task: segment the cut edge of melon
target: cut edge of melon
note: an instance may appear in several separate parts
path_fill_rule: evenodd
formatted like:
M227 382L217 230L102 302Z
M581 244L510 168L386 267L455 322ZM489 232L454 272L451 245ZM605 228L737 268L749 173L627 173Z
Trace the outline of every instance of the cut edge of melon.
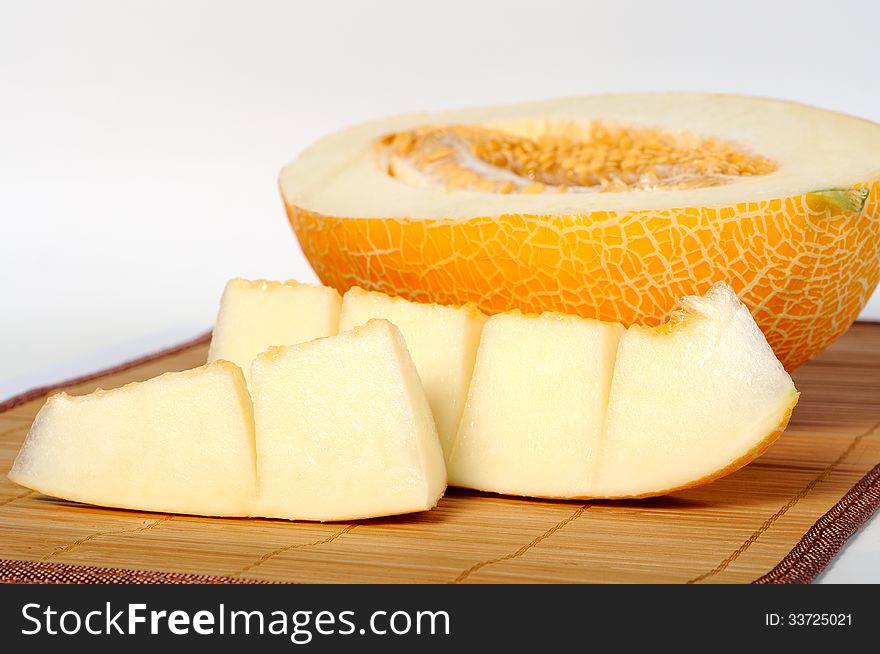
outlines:
M397 356L400 371L405 381L404 385L409 407L420 413L425 413L433 426L435 438L429 441L416 438L416 445L424 474L425 498L425 510L429 510L437 506L448 488L448 475L443 448L431 410L430 405L424 391L417 369L409 352L404 338L400 330L393 323L380 319L391 327L392 346ZM442 475L434 479L432 474L438 462L443 471ZM366 323L365 327L378 320L372 319ZM429 452L427 448L433 448L435 452Z
M343 304L346 295L351 294L355 296L381 297L393 304L412 304L430 307L434 307L456 311L460 310L465 312L468 318L476 319L489 317L473 302L467 302L460 304L447 304L431 301L423 301L410 299L399 295L391 295L381 291L367 289L357 285L352 286L342 294ZM349 327L345 331L356 328L363 325L354 325ZM340 318L340 327L342 326L341 317Z

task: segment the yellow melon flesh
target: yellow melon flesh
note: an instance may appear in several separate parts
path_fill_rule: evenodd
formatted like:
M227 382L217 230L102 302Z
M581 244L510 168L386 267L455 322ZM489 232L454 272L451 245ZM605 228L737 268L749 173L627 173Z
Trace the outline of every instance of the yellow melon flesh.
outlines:
M486 318L472 309L417 304L357 290L346 296L342 325L365 324L332 336L263 352L253 361L250 395L242 371L228 360L81 397L52 395L38 415L9 475L15 483L68 500L132 509L223 516L258 516L310 520L350 520L433 508L445 490L448 473L429 398L448 436L457 427L447 450L450 483L486 491L542 497L608 498L653 496L710 481L741 467L765 450L784 429L799 394L747 309L726 284L715 284L703 297L682 297L680 310L660 328L630 327L560 314L525 315L515 312ZM231 281L214 345L237 353L241 362L276 336L287 320L336 332L339 296L326 288ZM400 323L405 333L386 319L368 319L379 314Z
M433 507L446 489L446 473L441 446L419 377L399 330L386 320L372 320L364 326L332 337L285 348L272 348L253 362L252 386L257 434L259 493L254 514L269 517L326 521L364 518L424 510Z
M604 418L618 338L623 330L621 325L550 313L539 316L526 316L516 313L494 315L485 325L465 410L449 462L449 484L520 495L555 497L581 496L588 493L604 425Z
M791 379L778 361L748 311L727 286L716 283L704 297L686 297L681 300L682 312L671 324L653 330L633 325L621 338L613 374L601 460L592 494L603 497L654 495L708 481L739 468L763 452L784 429L798 395Z
M653 329L634 326L622 333L610 325L568 317L553 324L548 316L501 315L490 318L485 326L466 407L449 462L450 484L504 493L553 497L604 498L652 496L707 482L735 470L763 452L783 430L799 395L746 308L726 285L717 284L703 297L684 297L681 311L666 325Z
M375 318L387 319L401 330L424 387L444 450L447 454L461 417L479 343L481 330L486 316L472 307L457 307L417 303L379 293L353 288L344 295L340 320L340 331L348 330Z
M46 494L74 501L129 509L220 516L247 516L255 496L255 463L252 407L241 371L229 362L220 361L194 370L166 374L142 383L133 383L114 390L73 397L63 393L51 396L39 413L9 475L11 481Z
M249 384L251 364L258 354L273 346L293 345L337 333L341 299L338 293L333 289L317 285L300 284L294 281L279 282L262 280L251 281L233 278L227 285L224 291L208 357L209 361L225 359L241 367Z

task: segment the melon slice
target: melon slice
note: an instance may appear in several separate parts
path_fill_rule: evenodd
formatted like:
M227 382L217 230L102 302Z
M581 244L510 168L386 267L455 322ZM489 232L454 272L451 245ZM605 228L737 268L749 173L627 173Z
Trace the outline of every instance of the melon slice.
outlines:
M365 518L431 509L446 489L446 473L441 446L424 390L399 330L386 320L371 320L364 326L331 337L289 347L271 349L253 361L252 388L257 435L258 495L255 516L326 521Z
M344 294L340 320L340 331L348 330L375 318L387 319L400 329L420 377L434 417L442 444L446 453L456 433L468 390L485 315L472 306L458 307L410 302L402 298L371 292L355 287Z
M511 494L553 497L604 498L653 496L704 483L736 470L763 452L783 431L799 395L747 310L728 286L718 283L703 297L684 297L681 310L667 324L653 329L635 326L621 333L621 327L571 317L495 315L486 322L466 406L450 459L450 484Z
M549 497L573 497L588 494L604 426L604 419L618 338L623 330L622 325L551 313L535 316L513 313L491 316L486 323L461 425L449 459L449 484L512 494Z
M633 325L621 337L613 374L598 473L591 494L601 497L653 496L704 483L734 471L760 455L782 433L799 396L790 377L779 363L748 311L727 285L717 283L702 297L691 296L680 299L681 311L667 324L654 330Z
M223 359L237 364L244 372L246 380L250 382L251 363L258 354L273 346L293 345L321 337L337 334L341 298L336 290L322 286L303 284L293 281L281 282L262 280L233 279L226 284L208 355L208 361Z
M193 370L164 374L151 380L77 397L61 393L50 397L37 416L8 476L12 481L45 494L74 501L128 509L219 516L247 516L255 497L255 451L252 407L241 370L230 362L219 361Z
M880 279L880 126L858 118L785 101L717 94L650 93L596 96L400 116L354 126L321 139L280 172L280 187L288 215L303 250L322 282L343 291L354 285L415 300L454 304L474 303L487 314L514 309L535 313L554 311L628 324L660 325L682 295L705 293L714 282L727 281L750 308L777 355L790 370L830 343L855 319Z

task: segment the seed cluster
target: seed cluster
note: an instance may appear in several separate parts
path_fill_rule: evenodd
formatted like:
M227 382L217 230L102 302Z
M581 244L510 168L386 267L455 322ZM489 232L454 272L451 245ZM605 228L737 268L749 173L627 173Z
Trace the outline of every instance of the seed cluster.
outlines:
M778 168L772 160L746 152L736 144L720 139L606 122L591 122L581 138L546 134L530 138L479 125L424 126L386 136L380 143L387 159L389 174L394 175L399 166L407 166L446 188L502 193L587 192L697 188L725 184L737 177L769 174Z

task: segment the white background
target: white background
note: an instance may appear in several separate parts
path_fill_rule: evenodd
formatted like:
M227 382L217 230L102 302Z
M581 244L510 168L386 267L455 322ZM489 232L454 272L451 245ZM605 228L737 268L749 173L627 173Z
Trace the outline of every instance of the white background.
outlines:
M101 366L195 335L211 325L224 281L231 276L314 279L288 227L275 185L279 168L317 137L350 123L395 113L613 91L685 90L745 93L794 99L880 121L880 86L876 81L880 3L771 1L691 2L478 1L146 2L0 2L0 397ZM880 581L880 524L857 540L825 579L865 579L865 562L873 561L873 581ZM864 315L880 319L880 298L874 296Z

